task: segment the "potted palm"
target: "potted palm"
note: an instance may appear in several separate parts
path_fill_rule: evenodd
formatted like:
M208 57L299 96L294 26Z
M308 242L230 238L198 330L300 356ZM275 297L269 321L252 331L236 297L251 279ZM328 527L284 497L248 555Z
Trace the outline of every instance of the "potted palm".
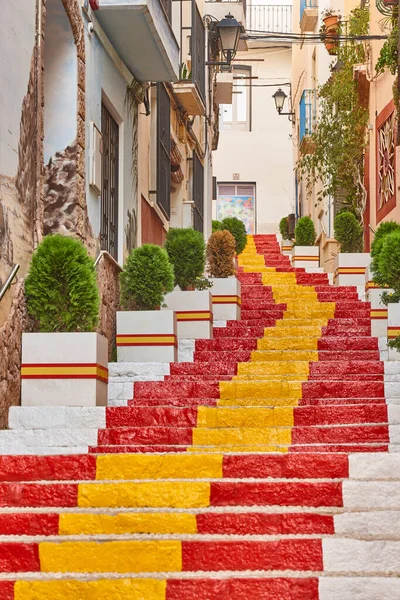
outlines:
M36 332L22 334L21 395L21 405L26 406L44 406L57 405L80 406L102 406L107 404L108 363L108 340L96 332L99 309L99 295L96 282L95 266L81 242L73 238L59 235L52 235L44 238L33 255L29 273L25 283L25 292L28 312L34 321Z
M305 268L308 270L319 268L319 246L315 246L316 237L316 233L313 221L310 217L304 216L299 219L295 228L295 240L292 253L292 265L295 267Z
M212 308L212 299L209 290L211 284L203 277L205 266L205 243L201 233L191 228L171 228L167 235L165 246L170 261L174 268L175 284L175 289L165 297L165 309L175 310L177 321L177 332L178 338L189 338L193 339L200 338L208 339L212 337L212 323L213 319Z
M335 256L334 275L334 283L337 285L343 285L364 286L366 270L370 263L370 253L362 253L363 247L363 229L354 214L348 211L344 211L336 215L334 222L334 230L335 238L340 244L340 252Z
M208 271L213 285L211 290L214 318L214 320L236 320L240 319L241 311L240 307L241 301L241 284L235 276L235 271L234 260L236 249L236 243L234 238L230 232L226 230L220 230L213 233L210 237L207 244L206 255L208 266Z
M121 296L120 303L122 310L117 312L117 336L116 341L118 362L175 362L177 355L176 320L172 310L164 311L160 310L165 298L165 294L172 291L174 283L174 273L165 250L153 244L146 244L141 247L132 250L120 275Z

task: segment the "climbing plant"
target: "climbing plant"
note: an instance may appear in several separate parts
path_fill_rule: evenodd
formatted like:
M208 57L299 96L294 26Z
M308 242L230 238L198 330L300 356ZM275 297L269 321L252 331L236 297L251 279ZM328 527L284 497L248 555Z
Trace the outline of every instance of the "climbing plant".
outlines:
M346 42L339 45L337 51L337 61L335 67L331 67L331 75L327 82L317 90L318 116L310 141L311 153L302 155L297 165L300 178L305 182L309 190L315 186L316 192L316 206L327 197L334 197L337 208L349 210L361 221L365 209L366 199L366 190L364 186L364 159L367 140L368 109L360 103L356 81L354 79L354 65L365 62L365 51L363 43L356 41L357 36L368 34L369 14L368 8L357 7L350 14L346 26Z

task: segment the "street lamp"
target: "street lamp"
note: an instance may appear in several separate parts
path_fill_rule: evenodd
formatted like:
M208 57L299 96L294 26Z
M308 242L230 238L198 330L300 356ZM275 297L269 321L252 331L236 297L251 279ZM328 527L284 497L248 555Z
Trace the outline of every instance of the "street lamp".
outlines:
M223 62L208 62L205 64L212 66L230 66L232 60L236 54L238 47L241 33L244 33L244 27L237 21L233 15L229 13L220 22L210 15L205 15L204 20L209 26L211 35L218 39L222 54L225 61Z
M273 95L272 97L274 98L276 109L279 115L284 115L289 116L289 120L291 121L294 116L295 113L293 111L289 112L282 112L286 98L288 97L285 93L280 87Z

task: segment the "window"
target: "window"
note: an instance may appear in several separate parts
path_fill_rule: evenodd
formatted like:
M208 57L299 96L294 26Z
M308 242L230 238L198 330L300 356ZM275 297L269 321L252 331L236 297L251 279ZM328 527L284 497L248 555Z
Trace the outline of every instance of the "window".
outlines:
M105 105L102 102L102 115L101 128L103 149L102 154L102 179L101 202L101 214L100 237L101 249L108 251L116 260L118 257L118 245L117 241L118 227L118 213L119 155L119 126Z
M239 66L233 68L234 83L233 88L233 97L232 104L225 104L221 105L221 131L238 130L251 131L251 67Z

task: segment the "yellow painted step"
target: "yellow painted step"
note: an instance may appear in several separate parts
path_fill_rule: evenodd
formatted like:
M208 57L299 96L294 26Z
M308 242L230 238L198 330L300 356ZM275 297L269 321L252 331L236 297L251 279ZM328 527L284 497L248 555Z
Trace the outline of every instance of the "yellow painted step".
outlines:
M197 533L196 515L187 513L166 513L144 512L142 513L125 513L113 514L91 513L64 513L60 514L59 528L59 535L90 535L113 534L117 535L128 534L192 534Z
M128 541L94 542L62 542L58 543L48 542L39 543L39 557L42 572L77 573L109 573L113 572L120 573L173 572L182 570L182 564L181 545L180 541L169 540L140 541L134 540Z
M254 362L281 361L285 362L292 361L310 361L314 362L318 361L319 356L317 351L299 350L257 350L251 352L251 361Z
M14 589L14 600L166 600L166 581L161 579L138 579L103 579L92 581L62 580L36 581L16 581Z
M184 481L150 481L145 482L97 483L86 483L78 484L78 506L83 508L96 507L127 507L143 508L147 507L160 508L193 508L209 506L210 494L210 487L208 482Z
M208 453L223 452L224 454L233 453L237 454L238 453L284 453L288 452L288 445L262 445L264 446L256 445L250 445L230 446L232 445L224 447L225 446L204 446L198 447L192 446L188 448L188 452L193 453L201 451L201 453Z
M301 384L289 382L266 382L224 381L220 383L220 399L233 399L249 397L257 398L301 398L301 394L302 388Z
M318 342L318 337L306 338L297 338L285 337L283 338L262 338L257 341L257 349L260 350L317 350Z
M200 406L198 410L198 416L197 423L198 427L205 427L209 428L216 427L252 427L293 426L294 422L293 409L289 407L261 408L226 408L222 407L216 408Z
M244 267L244 273L264 273L275 272L275 268L273 267L264 267L258 266L260 267Z
M223 457L219 455L205 458L189 456L182 453L172 454L155 455L147 454L121 454L99 455L96 460L96 480L113 480L164 479L172 479L215 478L222 477L222 465Z
M305 380L308 378L309 370L309 361L296 362L292 361L251 361L244 363L238 363L238 376L247 374L252 375L281 375L288 374L303 375Z
M282 327L295 327L312 326L321 327L327 325L328 318L324 316L319 317L310 319L292 318L286 318L287 313L285 313L284 318L277 321L275 327L279 328Z
M280 381L295 382L304 381L305 379L304 375L296 374L261 374L254 375L248 374L244 374L239 376L236 376L232 379L243 381L268 381L273 382Z
M239 445L255 445L286 444L290 445L291 441L291 427L282 428L270 427L257 428L245 427L235 428L231 427L223 428L199 428L193 429L193 446L213 446L217 447L221 446L225 447Z
M296 337L296 338L311 337L321 337L322 332L320 326L299 326L295 327L266 328L264 335L264 338L259 339L273 338Z

